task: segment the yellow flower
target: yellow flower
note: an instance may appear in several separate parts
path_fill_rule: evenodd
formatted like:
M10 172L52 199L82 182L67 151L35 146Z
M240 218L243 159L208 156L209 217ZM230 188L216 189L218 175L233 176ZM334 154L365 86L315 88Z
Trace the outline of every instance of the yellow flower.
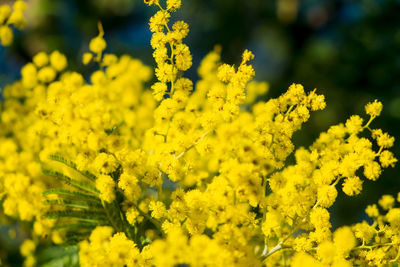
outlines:
M379 201L379 205L385 210L388 210L392 208L395 202L395 200L393 196L389 195L383 195Z
M3 25L1 26L0 27L0 40L2 45L5 46L10 46L13 41L13 33L10 27L6 26L7 25Z
M167 8L168 10L175 11L180 8L181 4L181 0L167 0Z
M82 61L84 65L86 65L90 63L90 62L93 58L93 54L89 53L84 53L83 56Z
M150 18L150 23L149 21L150 29L153 32L159 32L163 31L164 27L166 26L169 21L170 15L167 11L158 11L154 16Z
M339 251L346 256L356 245L356 239L353 233L350 228L351 227L341 227L335 231L333 237L334 243L338 251Z
M38 80L44 83L48 83L54 80L56 76L56 72L54 68L49 66L48 66L41 68L38 72L37 76Z
M144 4L145 3L150 6L156 4L156 5L159 4L159 0L144 0Z
M43 52L41 52L39 53L33 57L33 61L35 65L39 68L46 66L49 62L49 58L47 54Z
M96 181L96 187L100 192L100 198L105 201L107 202L111 202L115 200L115 183L113 179L108 175L103 175L103 174L99 176Z
M362 189L362 182L359 177L355 176L351 177L349 177L344 180L343 185L343 192L348 195L351 196L352 196L356 195L360 193Z
M327 208L333 205L333 204L336 199L337 195L337 191L335 187L328 185L324 185L318 188L318 201L321 206Z
M54 51L50 56L50 62L53 68L57 70L59 72L63 71L67 66L67 60L65 56L58 51Z
M372 117L376 117L380 115L381 112L383 107L382 103L376 100L374 102L368 103L365 107L365 109L366 113Z

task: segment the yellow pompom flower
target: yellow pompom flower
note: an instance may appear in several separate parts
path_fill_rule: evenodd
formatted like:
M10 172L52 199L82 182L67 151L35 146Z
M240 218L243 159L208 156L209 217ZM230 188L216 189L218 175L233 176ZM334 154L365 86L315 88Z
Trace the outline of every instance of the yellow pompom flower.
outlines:
M319 186L317 194L318 196L318 200L319 204L323 207L328 208L331 206L332 206L336 199L337 195L337 191L335 187L333 186L328 185L324 185L320 187Z
M48 83L53 81L55 78L57 74L54 68L49 66L47 66L39 70L37 76L38 80L44 83Z
M29 239L26 239L21 245L20 250L21 254L26 257L27 256L32 255L35 250L36 246L36 244L33 240Z
M167 0L167 8L168 10L175 11L180 8L181 4L181 0Z
M350 228L351 227L341 227L334 232L333 239L335 245L337 249L341 253L345 256L356 246L356 239L353 233Z
M0 40L2 45L5 46L10 46L13 41L13 33L10 27L6 26L7 25L3 25L1 26L0 27Z
M380 115L381 112L383 107L382 103L376 100L374 102L368 103L365 107L365 109L366 113L372 117L376 117Z
M349 177L344 180L342 188L344 193L350 196L358 195L361 192L362 188L362 181L359 177L355 176L351 177Z
M86 52L88 53L84 53L83 56L82 61L84 65L86 65L90 63L93 58L93 54Z
M326 209L318 207L314 209L313 209L310 214L310 221L313 226L318 229L321 228L328 228L330 227L330 223L329 221L330 217L329 213Z
M107 45L106 42L103 37L104 36L104 32L102 24L99 21L98 26L99 33L97 37L92 38L89 44L89 47L90 51L97 55L97 60L100 60L101 56ZM85 55L84 58L84 63L86 62L85 59Z
M158 5L159 4L159 0L144 0L144 4L145 3L150 6L153 5Z
M45 66L49 63L49 59L48 55L44 52L41 52L37 54L33 57L33 62L36 66L36 67L40 68Z
M116 170L117 166L118 168L118 163L114 156L106 153L101 153L99 154L98 154L93 163L93 166L98 172L106 174L111 173Z
M0 24L2 24L7 20L11 13L11 7L8 5L1 5L0 8Z
M58 51L54 51L50 56L50 62L53 68L57 70L59 72L63 71L67 66L67 58L62 54Z
M105 201L107 202L111 202L115 200L115 183L113 179L108 175L103 175L103 174L99 176L96 181L96 187L100 192L100 198Z
M389 210L390 209L394 206L395 200L393 196L389 195L383 195L379 201L379 205L385 210Z

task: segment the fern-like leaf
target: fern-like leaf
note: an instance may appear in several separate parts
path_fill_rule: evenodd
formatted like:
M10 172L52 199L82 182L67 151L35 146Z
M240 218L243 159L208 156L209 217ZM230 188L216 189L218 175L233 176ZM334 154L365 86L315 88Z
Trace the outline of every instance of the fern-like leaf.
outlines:
M85 177L94 182L95 180L96 182L96 176L90 172L88 171L83 171L78 169L76 164L73 162L64 158L61 156L53 154L52 153L49 157L51 160L56 161L62 163L67 166L73 169L81 174Z
M72 232L80 231L83 229L89 230L90 231L99 225L97 223L89 222L80 222L82 223L77 223L59 224L55 225L52 229L52 230L57 231L68 231L66 232L74 231Z
M74 191L63 189L51 189L43 192L44 197L45 196L50 195L57 195L61 198L65 198L79 200L91 201L97 203L101 204L101 200L97 197L93 195L88 194L76 191Z
M64 246L55 246L43 248L38 248L35 254L36 261L36 265L43 267L78 267L79 263L78 252L79 250L77 246L68 246L62 245Z
M44 201L44 204L47 205L64 207L71 208L89 210L102 210L103 206L99 203L88 201L83 201L67 199L49 199Z
M69 218L74 219L79 221L94 222L98 222L102 224L106 223L108 221L106 216L104 212L85 211L73 210L63 210L59 211L47 211L43 216L47 218L54 219L60 219Z
M93 186L85 182L73 179L59 172L50 170L48 169L43 169L43 173L46 175L54 177L66 184L74 187L83 191L91 193L97 196L100 192Z

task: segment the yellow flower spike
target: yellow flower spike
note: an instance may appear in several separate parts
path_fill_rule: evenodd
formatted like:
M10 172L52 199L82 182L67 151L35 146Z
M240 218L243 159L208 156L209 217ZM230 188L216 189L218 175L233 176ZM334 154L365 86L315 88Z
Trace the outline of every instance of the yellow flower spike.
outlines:
M39 54L21 69L22 79L4 87L0 124L0 192L2 212L13 220L29 222L32 227L30 235L38 251L27 241L21 247L27 267L35 264L35 254L51 241L60 245L79 239L79 263L83 266L284 266L392 266L400 257L399 248L400 206L393 196L385 196L376 204L370 204L365 211L371 219L333 231L330 220L334 219L328 208L334 205L340 187L349 197L361 193L364 179L375 181L381 176L384 168L394 165L397 160L389 149L394 146L394 138L380 129L371 128L372 119L381 114L381 104L377 101L367 104L365 112L371 117L366 124L359 116L353 116L346 122L331 127L320 135L310 147L296 149L292 141L293 136L311 116L312 112L326 108L325 98L314 90L309 91L300 84L293 84L279 97L265 101L256 98L268 90L267 82L251 81L255 72L249 62L254 56L249 50L243 51L241 64L236 67L221 62L221 49L218 45L201 63L198 71L200 79L194 83L186 77L184 71L191 67L193 58L184 40L190 28L184 21L176 21L170 16L182 3L178 0L155 1L147 0L145 4L158 6L159 10L150 21L151 41L156 67L150 68L138 60L126 55L105 54L106 45L102 26L82 58L85 65L95 60L102 67L84 76L76 72L65 72L68 61L59 51ZM12 8L0 8L0 20L5 24L12 13L16 22L25 5L18 3ZM153 74L159 79L153 85L147 86ZM295 161L287 160L293 152ZM12 29L13 25L2 25Z

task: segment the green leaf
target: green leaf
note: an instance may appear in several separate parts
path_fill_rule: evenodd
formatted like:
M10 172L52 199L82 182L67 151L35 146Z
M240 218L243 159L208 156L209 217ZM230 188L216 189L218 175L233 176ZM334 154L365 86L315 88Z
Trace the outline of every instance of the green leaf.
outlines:
M52 230L57 231L80 231L83 229L88 229L92 230L93 229L97 226L99 226L99 224L97 223L86 222L83 222L79 223L72 223L58 224L53 227Z
M107 216L103 213L105 212L82 211L70 210L63 210L61 211L48 211L42 216L52 219L72 218L80 221L91 222L107 222Z
M43 169L43 173L46 175L52 176L63 182L68 185L72 186L79 189L96 195L100 193L95 187L85 182L76 180L69 177L59 172L50 170L48 169Z
M39 249L35 256L37 262L37 266L48 267L79 267L79 260L78 253L79 251L78 246L53 246L51 247L47 247L43 249Z
M92 181L96 181L96 176L88 171L83 171L78 169L75 163L71 161L66 159L61 156L53 154L52 154L49 156L51 160L56 161L62 163L67 166L75 170L84 176Z
M47 190L42 193L45 196L54 194L60 196L58 197L69 198L79 200L93 201L94 202L101 204L101 200L98 197L80 192L63 189L49 189L51 190Z
M48 205L52 205L65 207L72 208L84 209L93 210L103 209L103 206L99 203L88 201L84 201L65 199L48 199L44 201L44 204Z

